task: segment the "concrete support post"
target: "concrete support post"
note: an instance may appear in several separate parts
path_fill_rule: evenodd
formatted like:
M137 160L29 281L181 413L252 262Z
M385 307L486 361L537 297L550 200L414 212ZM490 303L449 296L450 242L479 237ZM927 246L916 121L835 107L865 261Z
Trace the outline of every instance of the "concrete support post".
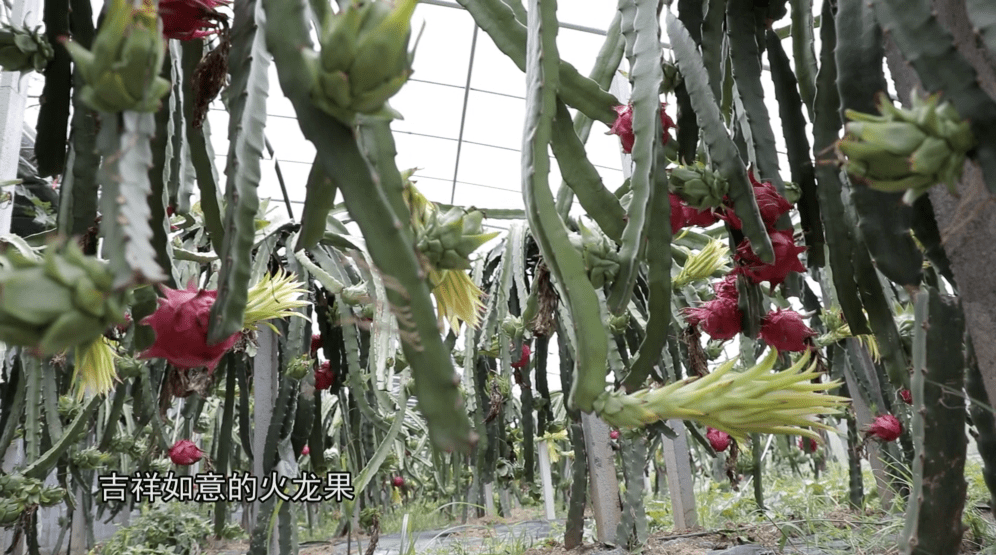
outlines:
M689 454L689 448L684 423L679 419L668 420L668 426L678 434L674 440L664 436L662 444L670 496L675 524L675 530L688 530L697 526L697 515Z
M254 359L253 382L254 409L253 414L253 473L259 480L263 480L264 472L263 464L267 434L273 414L273 407L278 395L278 347L276 335L269 327L261 326L257 336L258 340L257 354ZM262 503L258 501L251 508L251 514L249 518L250 530L254 529L257 517ZM273 537L272 552L276 552L278 532L274 532Z
M596 525L596 536L599 542L614 543L617 528L621 518L621 510L614 454L609 445L609 426L603 421L593 414L581 413L582 427L588 459L590 496Z
M546 519L552 520L556 519L554 493L552 482L550 459L548 449L548 442L545 440L540 440L537 444L537 452L539 456L539 463Z

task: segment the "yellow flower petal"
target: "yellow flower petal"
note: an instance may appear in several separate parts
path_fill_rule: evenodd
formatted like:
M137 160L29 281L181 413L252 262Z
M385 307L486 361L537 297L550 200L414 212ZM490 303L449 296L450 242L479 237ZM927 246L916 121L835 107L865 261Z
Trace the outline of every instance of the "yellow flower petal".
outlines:
M85 346L75 348L75 356L74 381L78 381L77 398L82 400L87 392L93 395L103 395L113 389L115 381L118 381L114 362L118 356L109 340L102 336Z

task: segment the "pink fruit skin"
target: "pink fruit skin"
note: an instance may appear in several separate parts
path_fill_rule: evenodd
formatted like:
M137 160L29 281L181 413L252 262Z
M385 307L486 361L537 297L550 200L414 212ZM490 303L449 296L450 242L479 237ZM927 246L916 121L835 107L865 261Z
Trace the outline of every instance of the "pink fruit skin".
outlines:
M631 153L635 141L635 137L632 125L633 113L631 105L625 106L620 106L613 107L617 114L617 118L610 129L607 134L615 134L619 136L625 153ZM675 127L675 122L663 111L667 104L663 103L661 105L660 116L663 129L663 133L662 142L666 145L669 139L668 130Z
M902 425L896 417L890 414L886 414L877 417L865 430L869 435L885 442L895 441L902 434Z
M329 361L323 361L315 371L314 375L315 381L315 388L319 390L324 390L329 389L334 382L334 375L331 370Z
M172 462L177 465L186 466L192 465L202 459L204 453L194 444L188 440L178 440L169 451L169 456Z
M735 337L742 329L741 319L742 314L737 305L737 300L718 296L715 300L709 301L698 307L683 309L689 324L698 326L715 340L726 340Z
M794 311L779 309L770 313L764 317L759 335L767 344L780 351L801 352L810 348L806 341L809 338L816 335L814 331L804 324L800 315Z
M163 358L177 368L186 369L205 367L210 371L214 370L226 352L230 350L240 338L240 332L236 332L219 343L212 345L207 344L210 311L217 297L217 291L198 289L192 280L186 290L176 290L165 287L160 288L167 297L158 299L158 307L154 313L142 320L141 324L152 327L156 336L154 344L148 349L140 354L140 358Z
M706 437L715 451L722 452L728 448L731 442L730 436L725 432L709 427L707 427L707 432Z
M218 32L218 19L222 16L214 9L220 6L229 4L229 1L207 0L159 0L159 11L163 24L163 34L167 39L192 40L208 36Z
M531 352L530 348L527 344L523 344L520 359L516 362L511 363L511 367L514 368L519 369L527 366L529 363Z

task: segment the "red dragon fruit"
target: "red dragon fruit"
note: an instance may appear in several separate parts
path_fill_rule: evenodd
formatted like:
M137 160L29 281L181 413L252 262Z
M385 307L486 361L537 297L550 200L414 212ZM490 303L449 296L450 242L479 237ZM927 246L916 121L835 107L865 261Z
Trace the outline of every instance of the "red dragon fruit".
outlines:
M401 488L405 485L405 481L403 477L401 476L394 476L392 480L392 485L397 488Z
M330 367L330 361L323 361L314 372L315 388L319 390L324 390L329 389L334 382L334 375Z
M301 451L301 456L306 456L310 454L310 448L308 445L304 445L304 446Z
M633 115L632 104L625 106L617 106L613 109L618 113L617 118L610 129L606 134L615 134L619 136L625 153L631 153L635 141L635 137L632 124ZM662 143L667 144L669 139L668 130L675 127L675 123L665 112L666 104L662 102L661 106L660 115L663 131Z
M870 425L866 426L864 430L868 436L873 437L883 442L889 442L894 441L902 434L902 425L896 417L890 414L884 414L876 418Z
M763 319L759 335L769 346L781 351L798 352L807 351L810 347L805 340L817 334L804 324L800 315L796 311L779 309L768 313Z
M224 354L233 347L240 337L240 332L236 332L219 343L212 345L207 344L207 336L209 321L209 314L217 296L217 291L198 289L192 280L186 290L175 290L164 286L160 288L167 297L158 299L159 306L153 314L142 320L141 324L152 327L156 337L154 344L148 349L140 354L140 358L163 358L175 367L183 369L206 367L209 371L213 371Z
M310 347L310 351L312 356L316 356L323 343L322 335L318 334L314 334L311 339Z
M745 274L755 283L766 281L770 282L773 287L782 283L791 272L805 272L805 268L798 258L799 254L805 251L806 247L797 247L792 236L792 230L781 230L777 231L768 231L771 241L775 256L774 264L765 264L752 251L748 240L744 239L738 247L735 257L739 265L734 271Z
M713 289L717 298L725 298L734 300L738 300L738 291L736 286L737 282L737 277L736 273L729 273L721 280L713 283Z
M219 23L226 17L216 10L217 7L230 4L230 1L222 0L159 0L158 7L163 24L163 34L167 39L190 40L198 39L217 33L219 29Z
M904 389L899 391L899 395L902 401L908 405L912 405L912 392L908 389Z
M730 340L742 331L741 322L742 315L737 305L737 300L723 297L719 297L706 303L699 307L683 309L689 324L697 326L715 340Z
M818 443L814 439L810 438L800 437L799 440L798 445L801 450L806 453L815 453L818 447Z
M520 369L528 366L530 358L531 351L528 345L524 343L522 347L521 355L519 360L510 364L512 368Z
M184 466L189 466L201 460L204 454L195 444L188 440L179 440L169 449L169 457L174 464Z
M615 440L619 439L621 433L617 430L611 430L609 434L610 438L610 439Z
M728 448L731 442L730 436L725 432L709 427L707 427L707 432L706 437L714 450L718 452L723 452Z

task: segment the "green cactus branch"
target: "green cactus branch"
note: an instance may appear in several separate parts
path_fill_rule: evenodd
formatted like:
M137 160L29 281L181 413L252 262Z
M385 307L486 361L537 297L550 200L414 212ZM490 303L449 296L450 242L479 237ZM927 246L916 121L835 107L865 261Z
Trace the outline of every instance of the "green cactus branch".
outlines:
M954 106L962 117L969 120L977 143L974 153L969 154L980 164L987 187L991 193L996 194L996 102L980 86L977 73L970 63L956 49L952 35L936 18L930 0L874 0L872 4L875 16L881 26L916 71L928 93L941 92Z
M605 390L607 345L594 288L588 279L580 256L571 245L563 222L557 214L553 197L548 186L549 159L546 153L551 135L551 126L556 103L558 56L555 42L557 26L553 2L531 0L527 64L527 96L522 165L523 196L528 222L551 274L568 304L575 335L577 358L576 376L570 394L570 406L591 412L594 399Z
M743 112L748 123L756 158L760 179L772 182L780 195L785 196L785 186L779 172L775 141L770 119L764 100L764 94L761 82L760 46L758 43L753 3L733 1L727 5L727 28L733 74L738 97L744 108Z
M266 52L265 36L256 17L257 3L253 0L238 0L235 5L235 25L230 66L231 84L227 91L230 115L229 130L228 181L226 186L225 239L220 248L221 264L218 279L217 298L211 309L208 339L209 344L220 342L243 328L251 274L252 252L255 235L255 218L259 208L257 191L261 177L260 164L264 143L269 63Z
M608 89L619 67L624 51L625 42L622 37L620 26L621 14L617 11L607 30L606 37L597 55L589 77L602 89ZM565 179L556 195L557 210L562 219L568 218L575 192ZM592 118L578 110L573 121L573 130L583 145L588 139L593 121ZM557 148L559 129L560 110L559 105L563 102L558 100L558 114L554 122L554 137L550 147Z
M814 30L816 25L813 14L813 0L789 0L791 7L791 26L792 48L795 67L795 73L798 80L799 93L807 109L810 122L815 120L814 102L816 94L816 80L818 69L814 46L815 41ZM779 42L784 38L776 32Z
M653 191L647 236L647 284L649 291L647 302L647 310L648 318L643 339L630 365L630 369L623 382L626 391L630 393L640 388L646 380L655 364L659 362L668 338L668 334L671 317L671 289L672 285L671 274L672 256L670 218L670 205L666 172L659 169L654 173ZM654 153L658 169L668 165L662 146L659 142L655 144Z
M962 391L965 376L964 315L955 299L941 295L935 288L927 287L917 293L915 311L917 324L914 328L914 375L911 388L913 400L912 430L916 452L913 464L913 487L907 512L906 524L900 538L899 547L904 555L921 555L958 552L965 529L962 520L967 488L964 471L967 443L965 432L965 400Z
M553 122L553 131L551 145L565 183L569 186L588 216L592 218L609 238L617 242L621 239L626 223L626 212L617 199L604 185L601 178L593 164L588 160L583 141L575 132L567 106L558 99L556 116Z
M72 100L73 104L73 114L71 122L71 170L67 166L60 188L60 211L58 221L59 233L65 235L83 235L95 223L97 214L98 183L97 177L100 161L100 156L96 148L96 114L83 103L80 95L74 95ZM70 23L74 38L82 47L91 48L94 32L91 3L81 0L72 0L72 12ZM81 89L85 84L79 67L73 69L73 86Z
M497 47L511 59L521 71L525 71L527 54L525 25L516 19L513 9L500 0L456 0L470 13L479 27L489 35ZM594 81L583 76L570 64L561 60L558 65L560 87L557 93L563 101L593 119L611 125L617 116L612 107L619 104L613 95L606 92Z
M716 169L730 184L729 195L733 202L736 215L741 219L744 233L749 240L753 251L765 263L774 263L774 252L759 211L744 165L735 145L727 132L710 86L702 58L687 31L678 19L667 11L667 29L677 63L689 93L704 140Z
M884 51L881 32L875 21L871 6L863 0L845 0L839 3L836 21L838 37L836 50L837 84L840 95L840 111L843 116L848 109L865 113L876 112L876 95L887 89L882 66ZM852 182L850 193L861 239L874 259L877 268L887 277L902 285L918 286L921 278L922 256L908 233L913 210L902 203L903 193L878 191Z
M807 266L812 267L823 267L825 263L825 242L814 169L810 155L809 139L806 130L806 124L802 109L802 99L796 85L802 89L802 81L797 81L791 70L788 57L774 32L769 30L767 34L767 50L776 97L779 107L779 114L785 136L787 153L792 179L800 187L802 195L797 203L801 219L801 225L807 249ZM812 110L812 98L809 105Z
M858 335L870 333L859 296L852 259L854 248L853 227L847 222L845 209L840 197L842 186L840 174L834 163L833 147L838 137L842 122L839 110L840 96L836 85L837 71L834 55L837 40L834 16L830 2L825 2L823 7L821 31L822 52L819 72L817 78L817 94L814 102L815 120L813 128L814 138L813 149L816 166L817 190L825 232L834 289L844 316L853 334Z
M704 0L705 12L702 22L701 33L701 52L703 64L708 76L708 84L712 92L714 101L722 98L722 93L724 69L724 45L725 39L724 26L727 0Z
M310 101L311 75L306 57L314 55L308 32L304 1L290 1L262 0L267 17L267 44L275 60L282 89L294 105L302 132L315 145L327 174L342 192L348 208L364 236L371 256L381 272L395 284L388 288L388 297L399 319L399 327L405 337L402 346L406 359L412 366L420 409L429 423L430 436L441 449L469 452L475 440L456 385L457 375L439 334L425 274L416 257L411 238L402 233L403 228L387 198L374 180L366 161L360 152L352 130L313 106Z
M103 114L103 124L96 143L104 158L99 176L102 188L101 201L101 233L104 240L103 249L114 277L114 288L121 288L134 283L159 282L166 277L156 260L156 251L152 243L153 232L150 223L150 210L147 198L152 190L148 172L152 164L151 140L156 128L154 114L128 111L121 113L122 130L117 131L118 114Z
M71 57L64 46L57 46L59 37L68 35L70 31L80 29L86 34L86 22L81 18L89 12L81 13L78 21L71 21L70 10L70 0L52 0L44 4L43 13L47 40L54 48L54 56L49 62L44 72L45 82L41 97L46 100L40 104L36 127L35 152L39 177L55 176L62 173L65 166L67 152L66 147L67 129L69 125L70 96L73 80L71 65Z
M635 139L631 154L633 165L630 181L633 195L627 211L627 220L621 239L619 251L619 269L608 299L610 313L617 315L627 308L635 283L640 261L645 254L645 240L649 223L648 211L653 194L651 181L656 172L662 172L664 168L656 167L655 146L661 141L659 89L664 77L660 62L659 27L656 2L652 0L632 0L632 7L623 11L622 30L628 50L632 50L630 79L633 87L632 98L632 125ZM634 19L628 20L628 13Z
M224 242L224 230L220 206L218 202L217 181L213 153L210 145L207 119L203 121L204 126L200 129L194 128L194 93L192 83L192 77L197 64L201 61L204 46L202 41L183 41L181 65L182 69L182 107L185 138L188 146L192 165L196 173L196 181L200 191L200 202L204 217L204 224L215 251L219 253Z

